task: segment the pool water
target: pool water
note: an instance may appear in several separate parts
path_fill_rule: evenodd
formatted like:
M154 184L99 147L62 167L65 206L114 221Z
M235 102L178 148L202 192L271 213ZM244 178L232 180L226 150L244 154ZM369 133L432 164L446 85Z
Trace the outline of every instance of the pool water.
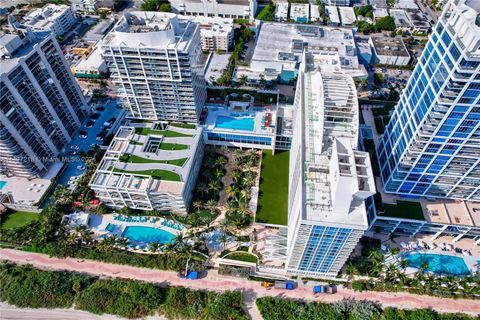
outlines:
M109 223L106 227L105 230L110 231L108 232L113 232L115 230L116 226L117 225Z
M454 256L435 254L412 253L406 255L405 258L408 262L410 266L419 269L423 262L428 262L428 268L425 270L435 273L439 274L462 275L470 275L470 271L464 261L463 258Z
M0 181L0 190L8 183L6 181Z
M144 243L158 242L162 244L170 243L175 237L175 235L162 229L158 229L149 227L141 226L127 226L123 232L122 236L127 238L132 241Z
M252 117L236 117L222 116L218 116L216 120L216 123L215 128L226 129L238 130L249 131L253 131L254 129L254 118Z

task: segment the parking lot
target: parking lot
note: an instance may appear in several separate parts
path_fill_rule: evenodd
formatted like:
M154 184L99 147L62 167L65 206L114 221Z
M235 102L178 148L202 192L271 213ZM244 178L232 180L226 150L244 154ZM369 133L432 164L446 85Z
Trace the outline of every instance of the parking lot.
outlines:
M68 187L72 177L78 177L86 171L85 164L78 155L78 154L82 149L85 153L96 145L102 145L103 140L97 140L97 136L102 135L100 136L106 137L113 131L113 127L107 128L103 125L110 120L117 119L123 114L122 110L115 100L109 100L105 103L97 106L91 117L85 120L76 136L69 145L68 144L60 155L63 161L67 163L62 171L57 178L56 185L64 185ZM48 199L51 195L49 195L42 205L42 207L49 202ZM97 119L93 122L92 117ZM54 190L56 186L50 189Z

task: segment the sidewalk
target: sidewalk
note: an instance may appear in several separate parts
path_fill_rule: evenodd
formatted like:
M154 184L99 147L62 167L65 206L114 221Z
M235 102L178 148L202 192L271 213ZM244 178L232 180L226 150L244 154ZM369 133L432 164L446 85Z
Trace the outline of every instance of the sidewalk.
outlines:
M307 301L332 302L344 299L369 300L379 303L384 307L392 307L409 309L420 308L431 308L439 312L447 312L451 313L460 312L475 315L480 314L480 301L458 299L458 300L405 293L371 292L355 292L349 289L339 287L337 294L325 295L317 297L313 296L311 287L300 284L298 288L292 291L261 287L260 282L250 281L244 279L219 275L216 270L212 270L203 278L196 280L187 280L179 278L175 272L162 270L141 268L124 265L109 264L90 260L80 260L72 258L61 259L48 257L47 255L27 252L10 249L0 249L0 256L2 260L7 260L21 264L30 264L38 268L53 270L65 270L91 274L92 275L131 279L160 284L162 286L182 286L199 290L209 290L219 292L229 290L241 290L250 302L247 308L253 319L258 319L258 314L251 305L253 297L263 297L267 296L296 299Z

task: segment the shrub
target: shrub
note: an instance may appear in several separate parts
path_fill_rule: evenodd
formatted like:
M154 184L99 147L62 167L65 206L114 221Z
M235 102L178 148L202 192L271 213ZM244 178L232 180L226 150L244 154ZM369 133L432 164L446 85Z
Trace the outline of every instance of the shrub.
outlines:
M71 308L76 293L89 284L93 279L84 276L80 276L73 273L54 271L43 271L24 266L18 266L6 263L2 263L0 267L0 277L2 281L0 288L0 300L16 306L24 308L28 307L33 308Z

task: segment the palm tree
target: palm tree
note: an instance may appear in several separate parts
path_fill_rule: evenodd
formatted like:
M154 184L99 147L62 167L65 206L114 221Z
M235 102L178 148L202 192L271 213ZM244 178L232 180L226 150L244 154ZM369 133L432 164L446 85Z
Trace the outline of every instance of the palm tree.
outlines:
M215 180L213 180L208 183L208 188L214 192L218 192L221 188L219 181Z
M405 270L409 265L408 260L407 260L403 258L402 257L399 261L398 265L400 269Z
M345 270L349 280L354 280L354 276L358 275L359 273L359 271L357 267L350 261L347 264L346 269L347 270Z
M214 175L217 179L221 178L224 174L222 169L218 168L217 167L214 171L213 175L214 173Z
M98 249L102 251L106 251L113 248L116 243L117 239L118 238L114 235L111 235L111 236L104 238L98 245Z
M222 167L223 168L227 163L228 162L226 158L222 156L220 156L215 159L215 165L218 166Z
M425 270L427 270L429 266L429 263L426 261L425 261L420 264L420 268L419 271L423 274Z
M215 212L216 206L217 204L215 200L211 199L209 200L208 200L205 206L208 211L212 214Z
M246 202L249 201L251 196L249 191L245 189L242 189L240 192L240 198Z
M158 242L151 242L150 245L150 250L154 253L158 252L161 246L162 245Z
M193 207L197 212L201 210L200 209L203 207L203 203L199 200L195 200L192 205L193 205Z
M265 77L263 74L260 74L259 77L259 83L261 87L264 87L266 82Z
M236 197L237 193L239 190L237 186L233 184L227 187L226 192L229 197Z
M125 237L120 238L117 242L118 246L123 247L125 251L127 248L127 246L129 242L129 239Z
M206 194L205 193L208 189L206 183L205 183L201 181L199 181L197 185L197 191L201 193L202 197Z
M232 178L236 183L240 177L241 177L242 173L241 171L236 170L232 172L231 175Z
M248 79L247 75L241 75L239 79L239 81L240 85L245 86L248 80Z

